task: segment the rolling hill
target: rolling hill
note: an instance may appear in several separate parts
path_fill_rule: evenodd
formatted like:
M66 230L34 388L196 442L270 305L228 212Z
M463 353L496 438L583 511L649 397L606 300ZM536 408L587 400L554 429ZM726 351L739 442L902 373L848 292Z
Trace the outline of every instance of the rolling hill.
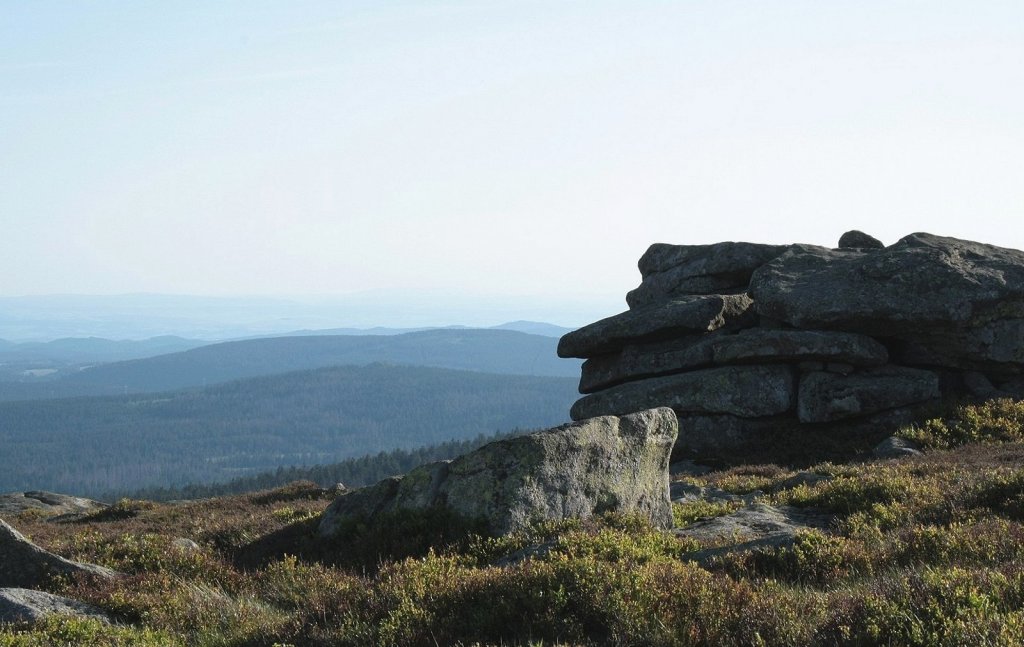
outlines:
M569 405L577 396L575 378L504 375L436 368L375 364L363 367L343 366L238 380L203 388L153 394L0 403L0 491L46 489L95 496L112 490L220 481L280 466L327 463L390 449L416 447L518 428L544 427L566 422Z
M98 365L55 379L34 383L0 382L0 401L143 393L206 386L238 379L332 366L361 365L377 362L479 371L503 374L563 377L577 377L580 361L559 359L556 355L557 338L499 329L437 329L395 335L323 336L319 335L261 338L219 343L148 358Z

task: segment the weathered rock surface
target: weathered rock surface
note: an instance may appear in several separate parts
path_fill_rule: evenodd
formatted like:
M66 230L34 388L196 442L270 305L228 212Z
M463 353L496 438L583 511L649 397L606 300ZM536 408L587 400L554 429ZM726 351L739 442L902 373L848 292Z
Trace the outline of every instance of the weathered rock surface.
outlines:
M913 442L896 436L891 436L880 443L873 449L873 457L880 459L893 459L910 457L923 454Z
M42 491L29 491L9 493L0 495L0 517L13 517L30 510L36 510L48 517L54 517L60 515L84 515L105 508L106 504L89 499Z
M767 245L739 242L726 242L708 245L679 245L653 244L637 263L643 278L641 285L627 295L627 302L632 310L678 296L697 294L726 294L745 290L754 270L784 252L787 246L781 245Z
M347 520L371 518L382 513L443 507L466 518L484 520L492 533L501 534L526 527L535 521L583 518L610 510L643 514L660 527L671 527L672 517L668 491L669 456L677 434L677 419L670 409L660 408L621 417L605 416L492 443L454 460L428 465L369 487L347 491L337 498L323 515L318 531L323 538L337 535Z
M82 602L40 591L22 588L0 588L0 624L9 623L35 622L53 615L65 615L97 619L109 623L111 618L101 609Z
M0 587L35 588L42 586L53 576L67 576L86 575L107 578L117 576L115 572L101 566L71 561L38 547L5 522L0 519Z
M852 230L843 234L839 239L838 246L841 249L884 249L885 245L877 239L863 232L856 230Z
M751 278L750 291L757 312L796 327L844 330L889 337L989 323L993 318L1024 318L1024 252L950 238L919 233L910 235L882 251L832 250L807 246L795 246L758 269Z
M573 405L570 414L576 420L602 415L621 415L656 406L668 406L678 412L725 413L746 417L771 416L787 411L792 407L795 392L793 371L784 365L769 366L751 365L707 369L663 377L651 378L623 384L586 396Z
M673 531L678 536L696 539L704 543L720 545L690 553L683 556L699 563L707 563L724 554L747 551L763 548L776 548L792 545L800 531L810 529L827 529L835 517L813 510L784 506L775 507L764 504L752 504L728 515L697 522Z
M822 331L753 329L742 331L738 334L717 338L712 341L713 357L716 364L752 363L776 361L796 362L817 361L869 367L884 365L888 359L888 351L881 343L865 335Z
M996 374L1020 374L1024 369L1024 318L1012 318L993 321L972 328L952 330L935 330L924 332L912 338L907 338L897 357L898 361L909 364L954 367L962 369L987 371Z
M588 359L582 365L579 389L580 393L590 393L631 380L648 377L662 376L696 368L710 366L713 361L713 333L705 337L689 335L665 342L644 344L629 344L617 353L602 355Z
M751 325L750 298L744 294L734 295L693 296L670 300L644 309L627 311L599 321L567 334L560 339L557 352L560 357L576 357L585 358L620 350L624 345L637 341L653 341L674 335L713 331L731 325Z
M701 336L691 335L660 343L628 345L617 353L594 357L585 361L581 369L580 393L591 393L626 381L678 373L706 366L787 361L799 363L813 361L828 362L835 366L842 364L870 367L884 365L888 359L887 348L868 336L849 333L817 331L779 330L756 328L729 335L719 331Z
M939 377L932 371L890 366L847 375L825 372L815 372L804 375L800 381L797 410L798 419L803 422L824 422L865 415L940 398Z
M566 335L560 347L565 354L584 358L579 389L584 396L572 407L573 418L626 413L660 405L673 408L681 420L675 456L722 465L750 460L809 464L871 454L872 448L898 425L916 421L938 402L1024 395L1024 252L922 233L912 234L888 247L864 232L850 231L841 236L838 249L799 244L779 246L732 243L693 246L653 245L639 262L643 283L627 297L631 310Z

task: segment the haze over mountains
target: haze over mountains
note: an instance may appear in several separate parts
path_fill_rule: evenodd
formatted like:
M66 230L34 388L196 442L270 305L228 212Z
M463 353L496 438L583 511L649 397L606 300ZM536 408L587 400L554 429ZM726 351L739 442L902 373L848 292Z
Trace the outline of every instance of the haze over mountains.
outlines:
M505 330L483 330L454 328L388 335L317 335L265 338L218 343L152 357L81 368L73 365L38 379L25 378L23 371L19 378L0 382L0 401L96 395L126 394L205 386L242 378L330 366L357 365L380 362L402 365L439 367L505 374L572 377L578 373L580 361L556 358L556 338Z
M86 337L139 340L168 335L213 341L288 334L295 332L344 329L345 334L356 334L367 328L379 333L381 324L406 331L457 324L485 328L504 321L551 321L574 327L614 308L591 298L526 298L456 295L446 291L417 290L413 291L377 290L332 297L219 297L159 294L0 296L0 339L17 342ZM518 329L527 332L550 334L544 331Z

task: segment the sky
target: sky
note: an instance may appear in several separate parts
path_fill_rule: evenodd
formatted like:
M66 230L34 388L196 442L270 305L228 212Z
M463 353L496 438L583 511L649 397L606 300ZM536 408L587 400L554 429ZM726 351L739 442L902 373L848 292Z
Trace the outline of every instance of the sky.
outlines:
M640 282L635 262L651 243L701 244L727 240L834 245L844 230L861 229L889 243L918 230L1024 249L1024 3L1016 1L600 1L218 1L133 2L17 0L0 4L0 296L59 294L326 295L423 292L540 303L572 298L612 313L624 308L623 294Z

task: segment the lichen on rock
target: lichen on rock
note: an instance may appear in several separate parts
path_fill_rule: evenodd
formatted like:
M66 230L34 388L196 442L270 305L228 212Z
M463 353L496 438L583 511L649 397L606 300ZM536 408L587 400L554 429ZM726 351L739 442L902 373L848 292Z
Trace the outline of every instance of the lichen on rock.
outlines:
M319 528L320 537L335 537L352 519L367 519L394 512L442 508L470 520L482 520L491 533L500 534L524 528L535 522L587 517L605 512L619 512L643 515L656 526L671 527L672 519L668 488L668 461L677 433L676 415L666 407L639 412L622 417L603 416L492 443L454 460L430 464L368 487L345 492L335 500L322 517Z

